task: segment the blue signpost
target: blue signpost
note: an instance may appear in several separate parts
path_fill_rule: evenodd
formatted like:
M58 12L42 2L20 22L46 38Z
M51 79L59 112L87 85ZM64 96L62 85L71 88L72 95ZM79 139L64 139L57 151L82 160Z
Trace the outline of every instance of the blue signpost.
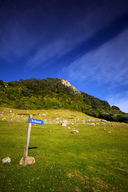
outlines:
M37 119L29 118L29 123L38 124L42 125L43 124L45 123L41 120Z
M45 123L43 121L38 119L34 119L32 118L32 114L30 114L29 119L27 132L25 144L24 153L24 159L23 166L26 166L27 165L27 161L28 151L29 143L31 128L31 123L36 124L40 124L41 125Z

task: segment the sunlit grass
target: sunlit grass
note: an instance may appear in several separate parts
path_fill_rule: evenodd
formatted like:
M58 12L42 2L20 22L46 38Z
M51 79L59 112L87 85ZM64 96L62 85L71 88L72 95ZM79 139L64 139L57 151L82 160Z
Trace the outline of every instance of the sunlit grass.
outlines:
M64 128L58 123L54 124L32 125L30 140L30 145L29 156L33 156L36 160L35 164L28 165L25 167L20 166L19 162L23 155L27 128L27 123L19 122L14 122L0 121L0 173L0 191L28 191L35 192L42 191L46 192L53 191L67 191L71 192L78 191L119 191L124 192L128 191L128 128L128 124L120 123L107 123L104 125L99 125L93 126L80 123L78 122L83 120L83 117L86 121L89 117L81 116L84 114L65 110L50 110L49 112L44 110L45 111L30 111L35 114L34 118L38 118L43 114L47 113L46 117L42 115L43 118L48 118L52 122L56 117L63 118L68 120L69 116L75 119L82 119L80 120L76 120L76 124L70 124ZM10 164L2 164L2 159L8 156L12 159ZM73 129L79 130L79 134L70 134ZM25 114L28 112L24 110L17 113ZM16 109L12 109L14 115ZM11 111L6 113L12 113ZM59 117L59 112L61 113ZM77 116L70 116L75 115Z
M15 109L0 107L0 120L4 121L15 122L27 122L28 120L29 114L32 114L33 116L33 118L43 119L46 123L55 123L61 121L65 120L64 119L70 122L78 123L82 123L82 120L92 119L96 119L97 118L90 117L87 115L83 113L77 111L65 110L60 109L54 110L47 110L43 109L37 110L29 110Z

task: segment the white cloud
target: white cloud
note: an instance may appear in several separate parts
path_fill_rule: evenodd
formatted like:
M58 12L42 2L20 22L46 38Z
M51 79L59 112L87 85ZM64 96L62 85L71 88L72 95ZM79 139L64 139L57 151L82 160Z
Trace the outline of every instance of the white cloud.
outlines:
M14 24L13 22L13 25L11 27L9 26L8 25L9 31L7 29L3 29L2 32L2 36L0 40L1 41L0 48L0 57L5 59L7 61L12 62L11 65L15 60L15 59L24 57L24 56L28 54L32 47L35 47L36 43L35 39L33 38L32 38L31 34L26 32L25 29L21 28L18 23Z
M50 42L46 45L38 49L37 53L36 54L31 56L31 57L27 63L27 65L33 67L31 68L36 67L40 65L43 65L45 67L47 64L47 62L52 62L52 59L56 58L56 59L64 54L71 49L69 45L66 45L66 42L64 40L60 39L56 39L56 40Z
M106 99L112 107L112 105L114 105L119 107L121 111L128 113L128 92L126 93L123 95L124 94L111 95L107 98Z
M122 110L121 111L128 113L128 99L124 100L121 100L115 104L117 105L115 106L120 106L118 107Z
M68 74L66 74L68 78L68 79L72 79L77 80L77 79L82 80L97 81L95 82L99 84L109 83L111 87L115 87L121 85L126 85L128 82L128 53L128 37L128 30L127 30L119 36L114 39L113 40L108 42L96 50L88 53L74 62L69 65L68 68L64 68L63 71L68 71Z

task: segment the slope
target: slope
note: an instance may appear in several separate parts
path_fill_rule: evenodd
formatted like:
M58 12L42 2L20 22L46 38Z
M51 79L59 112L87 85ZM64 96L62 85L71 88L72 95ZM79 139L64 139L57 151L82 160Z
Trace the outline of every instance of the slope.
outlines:
M6 107L12 107L22 109L69 109L73 110L80 111L91 116L92 116L105 119L111 121L115 121L124 122L128 123L128 114L122 112L117 106L113 106L111 107L107 101L104 101L87 94L87 93L82 92L78 92L75 87L71 85L68 81L61 79L57 78L37 79L31 78L31 79L16 81L6 82L0 81L0 94L1 96L0 101L0 105Z

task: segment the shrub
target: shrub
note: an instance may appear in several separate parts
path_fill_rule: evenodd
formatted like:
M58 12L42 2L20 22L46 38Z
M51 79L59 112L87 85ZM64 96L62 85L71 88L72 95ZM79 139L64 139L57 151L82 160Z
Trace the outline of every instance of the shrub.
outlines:
M23 89L21 93L23 94L23 96L27 97L31 97L32 95L31 91L28 89Z

